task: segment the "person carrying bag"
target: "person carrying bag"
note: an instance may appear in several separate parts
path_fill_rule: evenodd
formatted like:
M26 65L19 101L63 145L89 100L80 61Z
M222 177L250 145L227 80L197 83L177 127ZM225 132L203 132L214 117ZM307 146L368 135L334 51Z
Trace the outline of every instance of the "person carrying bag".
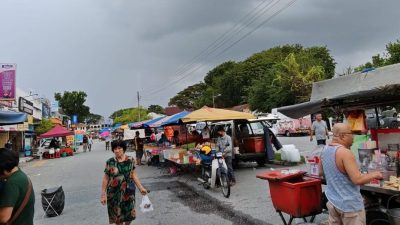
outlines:
M0 178L6 179L4 186L0 192L0 224L5 225L33 225L34 209L35 198L32 183L26 174L20 170L18 166L19 162L19 155L15 151L9 150L0 150Z

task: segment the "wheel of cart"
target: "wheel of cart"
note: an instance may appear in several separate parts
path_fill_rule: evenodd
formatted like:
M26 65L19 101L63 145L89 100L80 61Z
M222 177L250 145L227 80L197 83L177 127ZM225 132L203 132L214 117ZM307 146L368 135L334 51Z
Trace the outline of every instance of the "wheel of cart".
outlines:
M321 214L322 210L321 205L322 193L321 186L321 182L319 179L304 177L306 172L300 171L281 170L279 171L270 171L257 175L257 178L268 180L271 197L274 207L282 220L284 225L291 225L295 218L302 218L306 222L314 222L316 215ZM288 223L282 213L288 214L290 217ZM311 217L310 221L307 221L307 217Z

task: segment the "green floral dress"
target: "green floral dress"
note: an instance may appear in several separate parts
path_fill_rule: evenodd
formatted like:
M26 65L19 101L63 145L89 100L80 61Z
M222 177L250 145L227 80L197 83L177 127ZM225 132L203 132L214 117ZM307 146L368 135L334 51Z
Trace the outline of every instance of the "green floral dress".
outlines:
M135 162L133 158L127 157L124 162L119 162L114 158L110 158L106 163L105 174L109 177L109 181L107 187L107 204L109 219L110 224L126 222L130 222L135 220L136 216L135 205L135 195L126 194L127 183L126 178L129 178L130 172L135 169L134 162Z

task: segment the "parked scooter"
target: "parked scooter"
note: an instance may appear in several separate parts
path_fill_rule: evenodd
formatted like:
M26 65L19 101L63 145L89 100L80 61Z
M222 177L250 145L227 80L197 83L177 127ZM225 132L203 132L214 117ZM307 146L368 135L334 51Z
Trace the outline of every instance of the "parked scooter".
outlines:
M202 160L202 161L201 165L202 169L201 177L197 179L201 182L201 183L205 189L213 188L216 186L216 182L218 179L219 183L220 188L221 186L222 193L224 197L229 198L230 194L230 186L228 176L228 172L227 168L222 152L215 152L211 153L213 157L212 161L210 161ZM201 155L200 158L202 158Z

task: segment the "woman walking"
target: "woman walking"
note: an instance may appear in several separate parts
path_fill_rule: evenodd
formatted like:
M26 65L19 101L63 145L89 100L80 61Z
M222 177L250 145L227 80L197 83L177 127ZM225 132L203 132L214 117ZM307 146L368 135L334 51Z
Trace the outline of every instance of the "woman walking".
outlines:
M116 157L108 159L106 163L105 173L103 177L102 186L101 202L103 205L107 204L109 220L109 224L124 225L129 225L136 218L135 203L135 186L138 188L142 195L147 195L147 190L142 185L135 171L135 162L133 158L128 156L125 154L126 148L126 143L119 140L111 142L111 149Z

